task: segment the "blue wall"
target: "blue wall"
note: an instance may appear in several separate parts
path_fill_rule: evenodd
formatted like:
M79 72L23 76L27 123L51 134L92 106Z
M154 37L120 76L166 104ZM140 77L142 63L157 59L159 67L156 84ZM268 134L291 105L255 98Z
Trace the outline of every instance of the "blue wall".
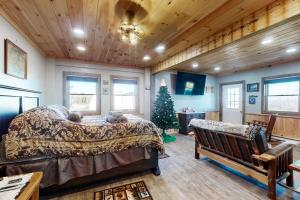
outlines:
M152 95L152 100L154 100L155 99L162 81L163 80L165 81L174 101L174 106L176 111L180 111L181 109L185 107L189 107L195 110L196 111L215 111L217 108L216 101L217 103L217 82L216 78L211 76L207 76L206 82L206 86L211 86L214 88L213 93L206 93L203 95L196 95L192 96L186 95L177 95L173 94L175 93L174 89L172 89L171 84L171 74L176 74L176 72L162 72L154 75L154 79L152 81L152 85L154 85L154 87Z
M246 92L246 99L245 112L247 113L251 113L260 114L261 112L261 92L262 86L261 82L263 77L266 77L280 75L284 75L291 74L300 73L300 61L296 61L298 62L292 62L284 64L280 64L265 68L238 73L233 74L231 75L223 76L218 78L218 83L222 83L245 80L246 84L246 85L250 83L256 83L256 82L260 83L260 88L259 92L254 92L250 93ZM256 99L256 104L249 104L248 101L249 95L254 95L258 96Z
M274 65L274 66L244 72L236 73L219 77L207 76L206 85L214 86L214 93L206 93L202 96L174 95L175 91L171 87L171 80L170 75L177 73L172 71L166 72L162 72L155 74L152 78L152 86L153 86L151 90L152 94L152 101L154 100L157 93L162 80L166 80L165 81L173 98L175 105L175 110L180 111L184 107L190 107L197 111L219 111L219 87L218 89L220 83L239 81L245 80L246 84L251 83L260 82L260 92L246 93L246 113L261 113L261 81L263 77L273 76L280 75L289 74L300 73L300 61L290 62L290 63ZM248 99L249 95L254 95L258 96L254 105L248 103Z

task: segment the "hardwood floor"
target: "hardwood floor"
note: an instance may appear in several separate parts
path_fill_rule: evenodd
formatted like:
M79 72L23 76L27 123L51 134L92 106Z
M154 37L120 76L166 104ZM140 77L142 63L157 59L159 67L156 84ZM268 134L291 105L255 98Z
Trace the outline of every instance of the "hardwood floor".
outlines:
M192 136L176 135L177 141L170 144L166 144L166 151L171 157L160 160L161 176L155 176L151 173L143 173L138 175L126 177L119 180L114 180L104 183L83 188L79 191L74 189L73 193L65 194L57 194L53 197L42 197L42 199L61 200L93 200L93 195L94 191L98 191L103 189L141 180L144 180L154 200L221 200L250 200L267 199L267 193L266 186L248 178L243 178L225 169L221 166L207 159L203 158L199 160L194 159L194 140ZM282 187L277 184L277 190L278 200L295 199L300 199L300 194L293 192ZM296 147L294 154L294 160L300 159L300 147ZM300 175L296 174L298 181L300 182Z

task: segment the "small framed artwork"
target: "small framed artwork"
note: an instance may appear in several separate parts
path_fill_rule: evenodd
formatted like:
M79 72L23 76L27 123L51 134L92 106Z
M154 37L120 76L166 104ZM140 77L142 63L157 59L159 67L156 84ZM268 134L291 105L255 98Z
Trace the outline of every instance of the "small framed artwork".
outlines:
M20 48L8 39L5 39L5 73L12 76L23 79L26 79L27 77L27 53Z
M249 104L253 104L251 105L256 104L256 97L254 96L249 96Z
M247 92L258 92L259 90L259 83L250 83L252 84L247 84Z

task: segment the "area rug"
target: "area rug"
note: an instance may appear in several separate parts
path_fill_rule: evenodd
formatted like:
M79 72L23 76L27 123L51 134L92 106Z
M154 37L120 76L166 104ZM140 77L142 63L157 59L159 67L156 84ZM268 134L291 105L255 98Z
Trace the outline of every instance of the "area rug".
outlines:
M144 181L138 181L140 182L136 182L120 186L99 191L95 192L94 195L94 200L153 200L149 191L148 190Z
M165 154L159 154L159 159L162 159L170 157L168 154L164 153Z

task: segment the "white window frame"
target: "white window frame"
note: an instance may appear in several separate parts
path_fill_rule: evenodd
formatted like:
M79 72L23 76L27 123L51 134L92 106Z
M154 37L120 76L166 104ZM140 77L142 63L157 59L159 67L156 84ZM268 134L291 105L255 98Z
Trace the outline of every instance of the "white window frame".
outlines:
M63 72L63 105L69 109L70 109L69 102L69 90L67 84L67 77L70 76L87 77L96 78L98 79L98 83L96 87L96 100L97 98L96 105L96 111L79 111L84 115L100 115L101 113L101 91L100 93L101 76L98 74L94 74L75 72Z
M138 114L139 114L139 106L140 86L139 79L138 77L134 77L118 76L111 76L111 96L110 94L111 100L111 110L114 110L114 92L113 81L114 79L125 80L135 80L137 82L135 98L135 109L131 110L123 109L117 111L122 111L123 113Z
M233 88L228 88L227 95L228 95L227 100L227 105L226 105L228 109L238 109L240 105L241 101L240 103L240 96L241 94L239 92L239 88L237 87ZM236 102L236 96L238 96L238 100ZM234 88L234 92L232 94L232 92Z
M300 115L300 74L290 74L288 75L281 75L277 76L267 77L262 78L262 113L265 114L271 114L290 115ZM298 100L298 110L297 112L279 111L269 111L268 108L268 86L269 84L265 82L272 80L277 80L288 79L290 78L295 78L299 79L299 83ZM290 95L285 95L288 96L292 96Z

